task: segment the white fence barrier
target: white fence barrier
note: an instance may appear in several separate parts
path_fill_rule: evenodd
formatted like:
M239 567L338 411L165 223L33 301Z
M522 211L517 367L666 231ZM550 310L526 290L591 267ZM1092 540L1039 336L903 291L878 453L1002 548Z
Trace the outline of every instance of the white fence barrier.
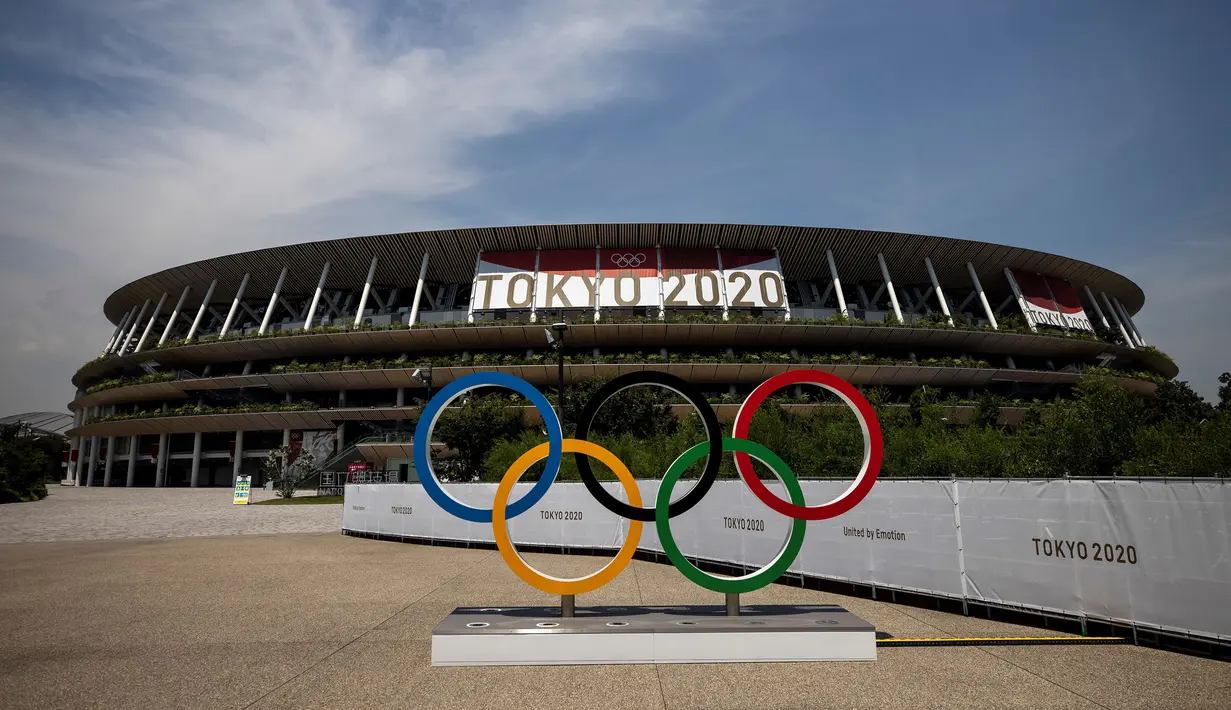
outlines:
M1231 642L1231 484L1219 482L966 480L956 481L881 480L858 507L837 519L809 523L804 545L790 572L812 576L1078 615ZM740 481L719 481L694 509L671 520L674 537L684 554L714 561L759 566L773 559L785 539L791 521L762 505ZM491 524L468 523L443 512L417 484L347 485L342 528L347 531L456 541L493 542ZM517 543L580 548L618 548L627 534L629 523L604 509L580 483L556 483L533 509L510 521L510 535ZM495 484L456 484L445 487L455 498L475 506L491 507ZM834 498L848 483L804 481L805 495L814 503ZM662 551L653 523L644 524L640 549ZM653 503L657 481L640 481L643 504ZM531 487L518 483L513 500ZM617 484L606 487L623 500ZM785 495L775 482L770 489ZM682 496L686 480L674 496Z

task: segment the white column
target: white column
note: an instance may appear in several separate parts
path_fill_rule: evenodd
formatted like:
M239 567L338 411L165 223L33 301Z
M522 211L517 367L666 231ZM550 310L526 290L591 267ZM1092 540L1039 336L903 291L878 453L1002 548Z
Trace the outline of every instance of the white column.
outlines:
M175 307L170 313L168 317L168 321L158 342L159 346L163 345L167 340L178 317L182 309L187 296L191 289L191 286L186 286L182 292Z
M169 435L162 432L159 436L159 447L158 454L156 458L156 468L155 487L166 487L166 482L167 470L169 459Z
M834 289L839 305L839 310L844 317L849 317L849 313L833 255L831 249L826 249L826 255Z
M980 302L990 323L994 330L998 330L998 325L993 311L987 298L976 271L972 263L968 262L967 267Z
M250 273L245 273L238 288L227 316L218 335L218 339L223 339L229 330L240 307L240 304L249 281L250 277Z
M783 294L782 292L785 313L784 314L784 320L788 322L791 320L791 307L789 301L789 297L786 291L786 282L784 277L782 284ZM782 269L782 263L779 256L778 247L773 248L775 259L778 264L780 269Z
M1121 315L1139 344L1143 347L1148 346L1131 316L1121 302L1117 298L1112 297L1113 304L1118 308Z
M110 352L119 337L119 335L123 330L131 313L126 313L122 318L120 322L118 322L114 331L103 351L104 355Z
M135 482L135 477L137 457L138 442L140 437L137 435L131 435L129 438L129 453L126 480L126 487L133 487Z
M259 336L265 334L268 328L272 315L276 308L277 304L284 281L288 271L288 267L283 267L274 287L260 325L258 332Z
M191 467L191 474L190 483L191 487L199 487L199 481L203 433L198 431L194 435L194 440Z
M877 256L878 261L895 316L900 323L905 323L894 286L888 269L882 253L878 253Z
M323 291L330 267L330 263L326 261L323 268L313 297L311 301L303 327L304 330L309 330L312 326L314 320L317 307Z
M408 327L413 327L417 324L421 301L425 285L426 270L429 263L429 254L426 250L422 258L417 281L416 288L409 319ZM473 301L473 290L472 292L472 303Z
M535 262L530 297L530 322L533 323L537 322L537 305L536 301L537 291L537 281L539 277L541 247L536 247Z
M150 301L147 297L137 316L131 324L126 337L123 340L118 350L118 354L123 355L135 335L136 331L140 324L150 304Z
M83 441L82 437L74 437L71 442L68 472L73 486L79 485L78 476L80 460L83 453ZM77 453L77 459L74 460L72 453Z
M950 326L954 326L954 321L949 309L948 301L945 297L929 257L925 257L925 265L934 289L936 295L940 304L941 310L947 321Z
M474 323L474 313L477 296L477 288L480 264L483 251L480 249L476 256L474 275L472 282L472 288L469 301L468 310L467 323Z
M1100 292L1106 306L1108 312L1119 329L1126 345L1132 349L1136 348L1134 341L1125 325L1121 320L1113 305L1105 292Z
M665 320L665 300L663 286L663 268L662 251L660 246L656 246L657 272L657 276L659 303L659 320ZM616 288L619 288L617 280Z
M114 460L115 437L110 435L107 439L107 449L105 459L103 482L104 487L110 487Z
M378 257L373 255L353 320L352 329L358 329L362 325L364 312L371 290L374 277L378 263ZM416 311L417 309L417 298L416 300Z
M108 348L107 353L113 353L117 351L123 339L128 327L132 320L136 316L137 308L135 305L125 316L121 321L120 332Z
M100 437L96 436L92 436L90 440L90 445L89 458L87 462L87 476L86 483L87 487L92 486L94 478L95 463L98 456L98 452L100 441Z
M140 352L152 329L157 318L160 314L168 294L164 292L157 303L145 328L134 349L133 353Z
M720 249L717 244L715 248L717 259L719 284L720 288L720 296L722 300L722 320L725 321L729 320L729 302L727 293L725 272Z
M1003 271L1017 301L1019 306L1020 311L1031 332L1037 332L1037 329L1030 315L1023 295L1010 269L1006 266Z
M1110 329L1110 324L1097 300L1091 291L1088 285L1083 285L1083 289L1087 297L1087 301L1092 305L1104 328Z
M215 278L210 284L206 292L193 322L185 338L185 342L191 342L198 329L210 303L218 281Z
M244 430L237 430L235 434L233 473L232 486L233 488L242 471L243 446L244 442Z

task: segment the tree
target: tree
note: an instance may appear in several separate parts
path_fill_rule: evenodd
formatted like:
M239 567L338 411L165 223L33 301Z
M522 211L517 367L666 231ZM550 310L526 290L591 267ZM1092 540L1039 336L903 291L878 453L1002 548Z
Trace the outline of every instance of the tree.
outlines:
M1218 407L1225 410L1231 410L1231 372L1224 372L1219 376L1218 380L1221 385L1218 390L1219 402Z
M264 464L264 473L273 486L278 496L284 498L292 498L303 483L319 475L320 471L315 455L309 451L293 450L288 444L268 451Z
M1194 426L1214 416L1215 408L1191 388L1187 381L1164 381L1157 386L1155 396L1146 400L1146 404L1151 421L1156 424L1168 422L1181 426Z
M466 399L460 406L446 409L435 426L432 438L445 444L457 454L452 461L453 471L441 477L447 480L473 481L479 478L484 468L484 461L498 441L515 439L527 428L522 409L527 403L523 398L497 394ZM447 464L436 469L443 472L451 467Z
M0 503L21 502L41 499L47 495L45 480L53 475L59 460L58 454L63 450L63 442L47 436L36 436L25 423L0 426Z

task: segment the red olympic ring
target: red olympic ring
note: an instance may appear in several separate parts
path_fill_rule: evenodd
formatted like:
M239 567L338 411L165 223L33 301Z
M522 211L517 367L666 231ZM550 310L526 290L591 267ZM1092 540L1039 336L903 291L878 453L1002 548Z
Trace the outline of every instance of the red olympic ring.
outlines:
M734 452L736 467L745 483L758 499L778 513L792 518L815 521L836 517L850 510L866 497L876 481L883 460L883 440L880 425L870 404L857 389L836 375L816 370L793 370L772 377L754 389L741 406L736 417L732 434L734 438L747 439L752 418L759 405L772 393L786 386L798 384L812 384L820 386L840 396L855 412L864 436L864 459L859 474L847 490L830 502L815 506L801 506L782 499L769 490L756 474L750 458L746 453Z

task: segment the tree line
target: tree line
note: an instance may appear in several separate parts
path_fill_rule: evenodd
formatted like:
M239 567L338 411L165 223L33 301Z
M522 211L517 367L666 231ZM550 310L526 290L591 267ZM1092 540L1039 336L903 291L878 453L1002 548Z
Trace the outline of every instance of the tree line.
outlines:
M1007 402L986 392L974 403L973 414L964 423L950 416L956 397L942 398L936 388L920 388L913 393L907 406L889 406L885 389L869 388L864 392L880 420L885 445L882 477L1034 478L1079 477L1231 477L1231 372L1220 376L1219 403L1209 404L1185 382L1163 382L1154 395L1137 394L1090 376L1078 384L1067 398L1030 404L1020 424L1000 425L1000 408ZM547 438L541 424L530 425L523 418L524 399L500 394L471 397L441 417L434 436L456 452L455 457L437 461L433 466L445 479L461 481L498 481L514 460ZM638 478L659 478L680 454L706 438L698 416L676 417L670 406L683 401L659 387L640 387L623 391L600 408L589 438L614 452ZM818 407L799 412L773 405L769 399L753 417L749 437L776 452L800 478L853 478L863 459L863 437L853 414L844 407ZM564 403L565 436L571 436L581 408L603 381L593 380L566 388ZM578 480L574 456L565 455L559 477L564 480ZM719 476L737 477L732 456L724 456ZM543 468L540 462L522 480L533 480ZM592 461L596 474L611 477L601 464ZM700 461L688 472L695 477L700 470ZM723 427L729 437L732 424Z

